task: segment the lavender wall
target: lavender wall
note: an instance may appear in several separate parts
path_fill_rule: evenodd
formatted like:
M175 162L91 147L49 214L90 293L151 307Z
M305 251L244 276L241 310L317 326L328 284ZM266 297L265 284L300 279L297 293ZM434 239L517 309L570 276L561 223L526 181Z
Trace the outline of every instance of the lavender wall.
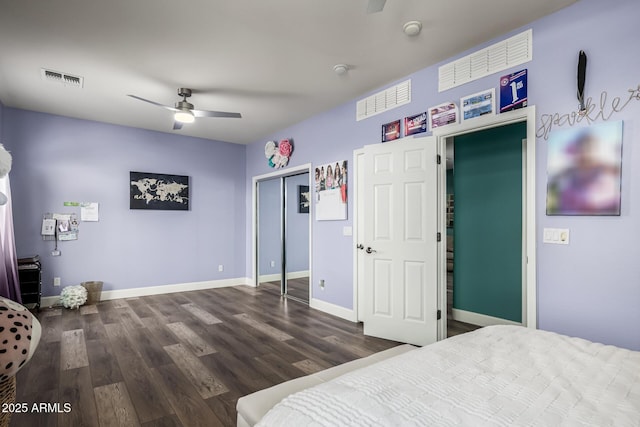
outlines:
M622 196L622 215L618 217L547 217L545 213L546 167L546 140L538 137L536 162L538 258L538 321L541 328L640 350L640 270L637 266L640 250L635 240L640 231L639 200L640 185L639 154L633 147L640 138L640 128L637 117L640 112L640 100L634 100L621 112L614 114L609 120L624 120ZM619 0L612 2L582 0L574 5L533 24L476 47L446 61L452 60L529 28L533 28L533 61L508 71L529 68L529 103L537 107L537 125L542 124L541 115L576 111L576 68L578 51L583 48L589 56L586 93L599 100L601 91L609 92L608 105L614 95L628 99L628 89L639 87L640 58L634 54L640 35L640 27L636 23L640 5L636 0ZM246 153L247 178L269 172L263 153L264 144L268 139L294 138L295 148L291 161L292 166L310 162L315 165L347 159L351 168L353 150L380 140L380 124L424 111L431 106L492 87L498 88L499 73L441 93L437 92L438 64L412 74L412 100L410 104L359 122L355 121L355 100L270 136L249 146ZM353 224L353 196L349 192L349 217L347 221L313 222L313 297L346 308L353 308L353 291L352 238L341 235L343 226ZM543 227L570 228L571 244L567 246L542 244ZM362 71L354 69L346 79L336 78L336 85L346 85ZM317 283L325 278L326 288L321 292ZM249 234L251 213L247 212L246 230ZM249 251L245 268L251 272ZM251 197L247 186L247 201Z
M57 295L61 288L52 288L53 276L61 277L63 286L90 280L105 281L104 289L109 290L244 277L245 225L237 214L245 211L245 146L155 132L14 109L4 108L3 140L13 154L14 166L11 174L17 251L21 255L39 254L43 262L43 295ZM190 211L163 211L129 210L129 171L138 171L185 175L190 177ZM58 243L63 256L51 257L54 242L43 242L40 236L41 219L44 212L79 213L79 208L62 206L65 201L85 201L100 202L100 222L81 222L79 240ZM218 272L218 264L224 265L224 272Z

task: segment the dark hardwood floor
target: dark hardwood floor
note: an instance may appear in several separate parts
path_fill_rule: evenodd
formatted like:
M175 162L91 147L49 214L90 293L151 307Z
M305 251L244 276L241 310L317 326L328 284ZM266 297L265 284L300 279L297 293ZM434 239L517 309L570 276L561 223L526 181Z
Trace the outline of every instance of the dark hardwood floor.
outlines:
M362 326L313 310L301 303L276 297L260 289L239 286L226 288L107 301L73 310L58 308L42 310L38 315L44 330L40 344L32 359L17 375L17 403L27 403L28 412L13 414L10 426L103 426L236 426L235 404L239 397L258 390L392 347L398 343L362 336Z

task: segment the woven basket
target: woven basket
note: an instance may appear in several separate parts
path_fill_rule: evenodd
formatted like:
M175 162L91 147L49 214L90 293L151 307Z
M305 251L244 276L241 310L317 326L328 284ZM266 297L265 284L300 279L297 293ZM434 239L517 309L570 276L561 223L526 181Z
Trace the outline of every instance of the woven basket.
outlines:
M12 377L0 383L0 406L4 406L6 404L15 403L16 395L16 383L15 376ZM9 427L10 421L12 415L11 411L2 411L0 414L0 427Z
M103 281L91 281L87 282L80 283L87 291L87 300L85 304L90 305L95 304L100 302L103 285Z

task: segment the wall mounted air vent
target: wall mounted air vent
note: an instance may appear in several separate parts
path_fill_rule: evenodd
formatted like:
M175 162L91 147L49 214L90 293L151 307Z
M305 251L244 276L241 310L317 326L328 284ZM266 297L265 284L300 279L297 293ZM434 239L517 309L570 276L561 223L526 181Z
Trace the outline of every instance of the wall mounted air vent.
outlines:
M411 102L411 80L407 80L387 89L370 96L357 102L356 111L356 121L358 121Z
M517 35L459 59L439 67L439 92L464 84L527 62L532 60L532 30L530 29Z
M60 83L66 86L82 88L83 86L83 77L81 77L65 73L47 69L41 68L41 75L42 79L46 81Z

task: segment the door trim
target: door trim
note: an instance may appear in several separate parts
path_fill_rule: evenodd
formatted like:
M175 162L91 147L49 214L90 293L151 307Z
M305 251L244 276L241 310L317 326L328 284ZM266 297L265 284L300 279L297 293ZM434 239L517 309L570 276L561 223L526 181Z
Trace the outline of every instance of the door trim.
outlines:
M451 137L515 123L526 121L526 164L523 164L523 172L527 179L523 184L526 188L526 193L525 222L523 234L525 238L526 281L522 282L527 291L523 293L523 315L524 325L530 328L537 328L537 279L536 270L537 266L536 255L537 242L536 229L536 164L535 105L493 116L485 116L459 124L455 124L434 130L433 134L437 139L439 154L445 157L446 149L446 140ZM359 215L364 214L358 210L358 157L364 155L364 148L353 150L354 166L354 206L353 243L354 306L355 316L358 321L363 321L363 312L362 308L364 291L362 278L358 274L359 266L357 245L359 241ZM438 249L439 253L439 268L438 281L439 309L446 311L446 245L440 245ZM446 204L446 182L443 176L439 181L440 198L439 203L440 227L442 234L446 235L446 216L443 209ZM438 340L444 339L447 335L446 314L438 325ZM441 174L446 174L446 169L442 168Z
M524 222L523 233L525 251L524 256L526 273L523 282L523 301L522 324L527 327L537 329L537 301L536 250L537 246L536 235L536 162L535 105L524 108L492 116L485 116L469 121L444 127L434 130L433 134L437 139L437 143L441 154L445 154L446 140L453 137L488 129L526 121L526 164L523 162L523 172L526 177L525 188L527 197L522 199L526 207L523 218ZM438 304L446 309L446 274L440 274L438 281L440 300ZM446 192L444 175L447 171L443 169L440 173L443 178L439 182L440 206L446 206ZM446 339L447 327L446 315L439 325L439 339ZM443 236L446 232L445 213L440 212L440 226ZM445 245L440 245L439 252L441 263L446 262Z
M280 178L307 172L309 173L310 185L311 187L312 167L310 162L302 165L288 168L284 170L280 170L252 177L252 269L251 282L254 287L258 287L258 252L258 216L257 212L258 202L258 195L257 190L258 182L275 178ZM309 305L312 298L311 292L313 280L312 255L312 242L313 232L312 228L313 222L313 210L310 208L309 217Z
M364 299L363 276L363 263L359 262L359 251L357 247L360 241L359 236L360 231L358 225L361 220L358 216L364 213L360 206L363 197L359 196L360 190L359 186L362 184L362 179L358 178L363 168L359 168L359 161L364 158L364 147L353 151L353 174L354 180L353 203L353 213L354 217L353 226L353 239L352 243L353 257L353 302L354 319L359 322L364 322Z

